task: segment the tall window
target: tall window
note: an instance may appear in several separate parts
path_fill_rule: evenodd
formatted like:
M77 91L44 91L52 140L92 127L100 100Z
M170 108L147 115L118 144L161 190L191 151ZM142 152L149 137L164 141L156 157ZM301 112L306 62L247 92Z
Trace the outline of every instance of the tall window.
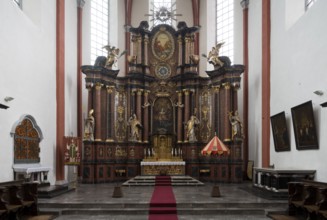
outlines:
M222 56L228 56L233 64L234 37L234 7L233 9L234 0L217 0L216 3L217 3L216 7L217 31L217 39L216 37L217 43L218 43L224 42L224 45L220 48L219 55Z
M308 10L316 1L317 0L305 0L305 10Z
M91 64L94 64L95 61L98 56L107 56L106 52L103 48L103 46L108 45L109 37L109 0L91 0Z
M150 23L154 24L152 25L155 26L161 24L165 24L172 25L172 21L174 18L174 17L176 10L176 5L174 2L172 5L172 0L153 0L149 3L151 4L149 8L150 8L150 14L147 15L150 16Z

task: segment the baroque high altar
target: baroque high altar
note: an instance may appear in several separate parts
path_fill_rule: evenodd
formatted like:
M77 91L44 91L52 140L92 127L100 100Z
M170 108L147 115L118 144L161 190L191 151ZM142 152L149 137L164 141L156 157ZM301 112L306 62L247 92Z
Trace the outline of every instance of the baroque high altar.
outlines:
M242 142L242 136L241 131L234 130L229 117L238 110L237 92L240 87L241 74L244 70L244 65L232 65L228 57L218 56L220 44L213 48L206 59L215 66L213 71L206 71L208 77L201 77L198 72L199 56L194 53L195 36L199 27L189 27L183 22L178 23L177 30L166 24L155 26L150 32L147 22L143 21L137 28L130 28L131 38L131 50L126 59L127 70L125 76L121 77L117 76L119 71L111 69L119 55L119 50L109 46L104 47L108 50L108 57L98 57L94 65L82 66L82 71L85 75L86 85L88 92L88 109L89 115L85 123L84 146L82 164L83 183L98 183L125 180L140 175L189 175L204 181L241 182L243 177ZM226 156L201 156L200 151L208 143L215 133L230 149L230 154Z

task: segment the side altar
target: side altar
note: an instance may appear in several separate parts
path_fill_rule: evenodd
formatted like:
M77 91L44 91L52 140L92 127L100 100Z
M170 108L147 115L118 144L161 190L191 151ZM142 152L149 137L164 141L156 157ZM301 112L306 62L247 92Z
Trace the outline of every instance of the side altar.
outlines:
M122 58L119 49L112 45L108 45L104 47L108 52L108 56L99 56L93 65L87 65L80 67L85 75L85 84L88 91L88 99L87 108L88 116L85 120L82 161L82 182L87 183L96 183L120 181L124 181L139 175L156 175L160 174L175 175L188 175L203 181L241 182L245 172L242 156L242 125L237 113L238 107L238 91L240 87L241 75L245 69L243 65L231 64L229 57L219 56L220 43L213 47L205 59L214 66L214 70L204 72L200 74L199 69L200 54L208 51L200 51L196 43L199 27L188 27L185 22L179 22L176 28L172 26L164 24L157 25L150 30L147 21L142 21L138 27L128 27L129 36L127 40L130 50ZM218 136L230 150L230 155L223 157L208 157L201 155L200 151L209 141L218 130ZM126 59L126 72L120 73L115 67L117 59Z

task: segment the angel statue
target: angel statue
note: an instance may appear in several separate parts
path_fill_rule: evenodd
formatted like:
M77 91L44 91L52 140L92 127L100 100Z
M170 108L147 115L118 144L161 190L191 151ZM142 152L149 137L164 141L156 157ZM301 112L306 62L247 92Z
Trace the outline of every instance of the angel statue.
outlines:
M108 53L107 58L106 65L104 66L111 68L113 65L116 66L116 64L119 58L124 55L127 51L126 50L124 51L120 54L119 55L120 49L115 47L115 46L106 45L106 46L102 47L107 50Z
M209 53L207 57L205 54L202 54L203 57L207 58L207 60L209 63L215 65L213 66L217 66L221 67L225 64L219 59L219 51L221 47L224 43L225 42L219 43L214 47L212 47L212 49Z

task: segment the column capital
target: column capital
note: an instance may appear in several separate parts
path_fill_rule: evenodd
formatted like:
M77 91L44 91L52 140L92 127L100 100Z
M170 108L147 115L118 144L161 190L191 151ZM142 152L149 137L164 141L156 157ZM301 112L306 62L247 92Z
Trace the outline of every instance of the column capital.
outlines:
M142 95L143 89L137 89L137 95L140 95L138 96Z
M216 94L217 93L220 91L220 87L222 86L218 85L220 86L213 86L212 88Z
M96 88L96 90L100 90L102 88L103 84L102 84L98 82L97 82L95 86Z
M231 84L228 82L224 83L222 85L226 90L231 88Z
M90 88L91 90L94 85L93 83L86 83L86 89L90 90Z
M113 93L114 89L114 86L106 86L107 91L109 94Z
M185 95L189 95L190 94L190 90L188 89L183 89L183 91Z
M243 9L247 9L249 6L249 0L241 0L241 2L240 3Z
M79 8L83 8L85 3L85 0L77 0L77 7Z

